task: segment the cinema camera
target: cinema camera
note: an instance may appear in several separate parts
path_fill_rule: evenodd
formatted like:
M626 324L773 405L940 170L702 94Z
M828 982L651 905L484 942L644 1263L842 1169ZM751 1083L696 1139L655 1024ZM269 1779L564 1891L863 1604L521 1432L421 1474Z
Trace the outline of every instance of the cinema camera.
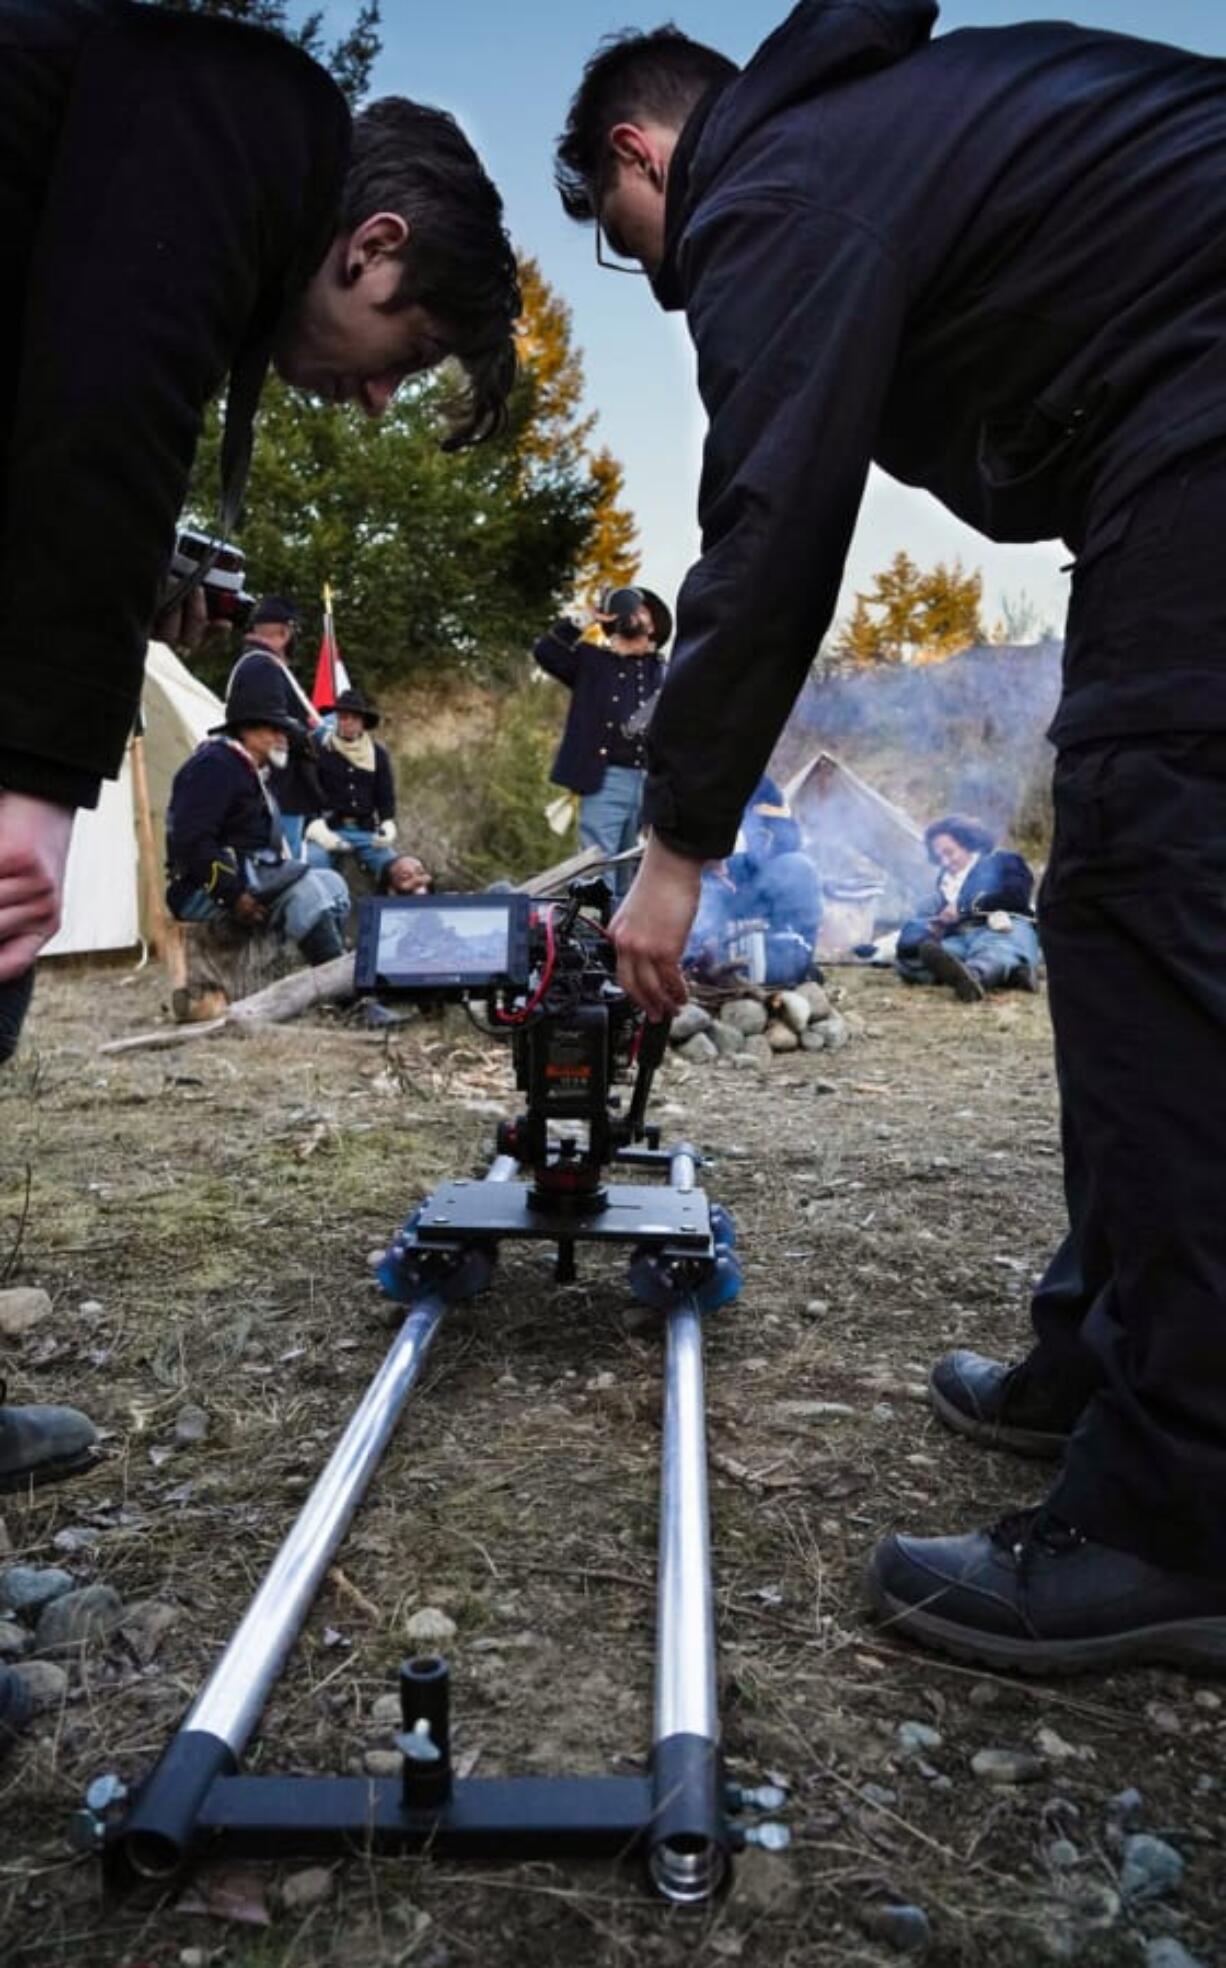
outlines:
M244 590L245 556L239 549L225 541L190 529L181 529L178 533L169 571L170 590L163 604L166 611L176 607L198 587L203 594L210 625L228 626L241 633L247 626L255 607L255 598Z
M171 1880L201 1858L273 1858L424 1851L451 1858L644 1857L653 1886L672 1902L702 1903L727 1880L732 1852L749 1842L776 1851L789 1841L785 1826L759 1818L785 1801L774 1786L748 1790L727 1783L720 1750L704 1416L703 1321L739 1292L731 1219L696 1186L701 1157L687 1143L665 1150L644 1114L667 1028L650 1024L616 982L608 887L601 880L540 901L504 892L372 900L363 905L356 962L358 986L383 998L480 1002L488 1029L509 1038L526 1112L503 1124L486 1178L446 1182L410 1215L378 1269L384 1291L408 1310L399 1334L184 1724L131 1802L118 1777L97 1779L77 1820L77 1842L100 1848L112 1884ZM502 1240L531 1238L556 1247L559 1276L572 1277L576 1242L628 1246L634 1295L663 1315L664 1378L653 1749L644 1774L597 1777L456 1777L451 1770L449 1664L435 1655L407 1660L399 1670L401 1773L385 1777L238 1775L238 1763L333 1556L393 1431L447 1308L488 1286ZM605 1180L606 1166L667 1180Z

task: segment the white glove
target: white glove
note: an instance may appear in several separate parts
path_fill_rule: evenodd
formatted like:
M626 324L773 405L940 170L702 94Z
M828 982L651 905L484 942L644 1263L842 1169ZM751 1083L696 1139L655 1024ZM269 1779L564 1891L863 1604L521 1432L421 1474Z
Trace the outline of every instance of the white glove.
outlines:
M389 845L395 841L397 834L396 822L392 819L387 819L382 821L376 830L376 838L385 845Z
M322 817L317 817L310 822L304 833L304 839L330 854L346 854L351 852L350 843L331 829Z
M1003 910L994 910L987 916L987 926L990 930L1001 933L1007 933L1013 928L1013 921L1011 915Z

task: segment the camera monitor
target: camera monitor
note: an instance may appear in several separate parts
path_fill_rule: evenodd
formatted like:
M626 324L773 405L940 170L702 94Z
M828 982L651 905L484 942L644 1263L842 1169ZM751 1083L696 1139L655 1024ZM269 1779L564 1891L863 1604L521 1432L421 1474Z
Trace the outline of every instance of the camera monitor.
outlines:
M354 980L359 991L418 992L461 996L493 987L523 988L529 980L529 897L513 893L423 895L365 901L361 908Z

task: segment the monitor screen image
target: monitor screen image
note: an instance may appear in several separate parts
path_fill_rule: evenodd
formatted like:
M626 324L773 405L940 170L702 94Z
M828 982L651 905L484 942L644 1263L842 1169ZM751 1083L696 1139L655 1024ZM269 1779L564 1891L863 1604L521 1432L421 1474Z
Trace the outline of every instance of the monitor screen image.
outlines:
M442 975L481 980L507 972L510 954L510 920L506 904L471 908L450 908L441 903L435 907L383 911L380 918L376 965L380 976L399 979Z

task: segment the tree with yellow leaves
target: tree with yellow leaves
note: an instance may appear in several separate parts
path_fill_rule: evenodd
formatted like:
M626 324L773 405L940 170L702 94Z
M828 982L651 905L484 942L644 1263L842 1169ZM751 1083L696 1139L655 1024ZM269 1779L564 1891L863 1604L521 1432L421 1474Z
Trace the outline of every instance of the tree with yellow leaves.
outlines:
M853 611L840 628L831 652L836 667L855 670L882 664L926 664L940 662L960 650L987 640L981 616L983 582L980 572L965 573L959 560L924 571L904 552L898 552L888 568L876 575L868 591L857 594Z

